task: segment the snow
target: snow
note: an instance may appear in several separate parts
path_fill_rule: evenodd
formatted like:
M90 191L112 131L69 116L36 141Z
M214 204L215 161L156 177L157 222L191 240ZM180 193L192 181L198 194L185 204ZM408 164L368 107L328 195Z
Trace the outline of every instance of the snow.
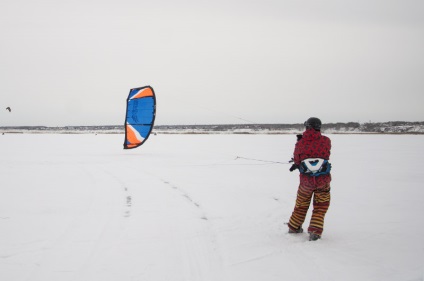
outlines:
M296 135L153 135L142 147L132 150L122 150L123 135L6 134L0 136L0 281L55 281L76 280L80 281L187 280L239 281L306 280L424 280L424 208L423 135L328 135L333 141L332 157L333 173L331 206L326 217L325 230L321 240L310 242L306 233L295 235L288 234L286 225L294 205L299 175L288 171L289 165L260 162L236 157L242 157L284 162L291 158ZM304 226L309 222L310 213Z

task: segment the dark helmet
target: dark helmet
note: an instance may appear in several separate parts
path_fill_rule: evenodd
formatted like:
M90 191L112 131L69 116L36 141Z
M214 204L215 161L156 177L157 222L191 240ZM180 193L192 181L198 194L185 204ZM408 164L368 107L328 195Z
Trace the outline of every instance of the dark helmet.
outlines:
M304 127L305 125L306 129L312 128L318 131L320 131L321 127L322 124L320 119L315 117L311 117L306 121L304 123Z

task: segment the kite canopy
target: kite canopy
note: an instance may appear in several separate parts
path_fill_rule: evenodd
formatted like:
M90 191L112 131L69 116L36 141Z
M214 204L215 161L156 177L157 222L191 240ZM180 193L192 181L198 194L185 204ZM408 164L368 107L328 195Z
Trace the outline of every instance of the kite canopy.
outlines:
M152 130L155 118L156 100L153 88L149 86L131 89L127 100L127 104L125 128L125 136L124 149L130 149L135 148L143 144L149 136Z

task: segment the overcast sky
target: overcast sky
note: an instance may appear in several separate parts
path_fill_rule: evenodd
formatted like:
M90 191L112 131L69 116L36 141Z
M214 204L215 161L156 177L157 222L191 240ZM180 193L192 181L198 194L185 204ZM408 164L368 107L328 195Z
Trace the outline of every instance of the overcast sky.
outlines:
M66 125L118 125L124 123L126 100L129 89L150 84L155 90L157 97L157 111L156 124L281 123L301 123L311 116L320 117L323 122L335 122L424 121L424 0L357 0L353 1L319 0L190 0L75 0L71 1L49 0L0 0L0 126L23 125L61 126ZM4 109L9 106L13 109L11 113Z

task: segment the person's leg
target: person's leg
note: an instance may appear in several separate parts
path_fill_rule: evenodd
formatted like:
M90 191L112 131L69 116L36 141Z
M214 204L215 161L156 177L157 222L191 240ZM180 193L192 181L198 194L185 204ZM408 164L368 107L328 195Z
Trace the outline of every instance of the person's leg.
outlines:
M305 219L307 212L309 208L313 192L313 189L299 185L295 207L288 224L289 230L291 230L291 232L297 232L301 227Z
M308 230L308 232L321 236L324 228L324 219L327 211L329 207L331 198L330 193L330 184L326 185L316 189L314 193L313 205L313 209L312 216Z

